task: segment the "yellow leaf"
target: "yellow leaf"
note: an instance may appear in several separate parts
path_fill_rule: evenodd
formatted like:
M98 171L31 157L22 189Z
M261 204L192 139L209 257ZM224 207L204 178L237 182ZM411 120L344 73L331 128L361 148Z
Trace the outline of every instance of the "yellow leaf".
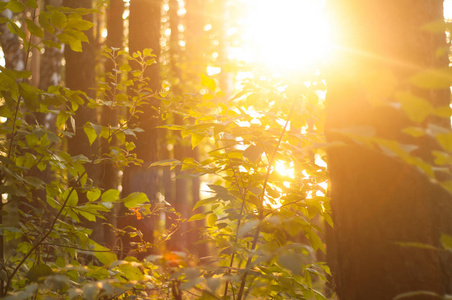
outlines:
M215 92L216 88L216 83L214 79L208 77L203 74L201 77L201 83L202 85L207 87L213 92Z

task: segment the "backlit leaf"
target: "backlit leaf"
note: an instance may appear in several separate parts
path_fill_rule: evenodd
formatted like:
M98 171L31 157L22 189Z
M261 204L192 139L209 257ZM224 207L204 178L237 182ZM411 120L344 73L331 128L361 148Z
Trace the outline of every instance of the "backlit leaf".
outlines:
M90 145L92 145L96 139L97 137L97 135L93 127L88 124L85 124L84 129L84 131L89 141Z
M55 11L52 11L49 18L51 23L57 27L61 29L62 29L66 26L67 22L67 20L66 15L58 11L54 10Z
M109 265L114 262L118 260L117 256L113 253L106 247L102 246L99 244L93 241L90 242L95 245L93 250L97 250L94 253L97 259L102 263L106 265Z
M32 8L38 8L38 5L37 0L27 0L25 4L27 7Z
M395 95L397 100L401 103L403 109L407 114L410 119L415 122L419 123L425 120L428 116L434 112L434 107L429 102L424 99L407 92L400 92Z
M143 203L149 202L148 196L144 193L140 192L134 192L136 193L129 194L124 200L124 205L128 208L136 207L140 204L145 204Z
M201 77L201 84L207 87L213 92L215 92L216 88L216 84L215 80L211 78L206 76L203 74Z
M87 197L89 201L93 201L97 200L100 196L101 195L101 191L98 189L93 189L95 190L91 190L87 192Z
M120 192L118 190L114 189L109 189L102 194L101 201L106 202L114 202L118 200Z

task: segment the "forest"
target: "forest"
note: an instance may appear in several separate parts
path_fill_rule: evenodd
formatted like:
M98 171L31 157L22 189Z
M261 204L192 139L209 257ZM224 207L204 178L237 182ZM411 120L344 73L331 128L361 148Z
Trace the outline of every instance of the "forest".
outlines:
M450 48L452 27L446 16L451 1L425 0L0 0L0 299L231 299L326 299L355 300L452 299L452 157Z

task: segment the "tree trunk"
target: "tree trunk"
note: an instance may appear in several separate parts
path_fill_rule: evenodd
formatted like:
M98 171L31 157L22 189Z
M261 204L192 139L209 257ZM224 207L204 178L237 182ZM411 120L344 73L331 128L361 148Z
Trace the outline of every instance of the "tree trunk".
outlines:
M85 92L89 98L95 98L96 94L94 88L96 87L95 76L95 69L96 59L93 32L93 28L85 32L90 43L83 43L83 52L74 52L66 45L64 53L66 63L65 68L65 83L68 88L72 90L79 90ZM98 143L97 139L91 146L84 130L84 126L88 121L98 125L98 116L97 111L88 107L86 103L79 107L74 117L76 126L75 136L68 140L68 152L73 156L82 154L90 159L95 159L98 154ZM92 8L92 0L63 0L63 6L73 8ZM92 238L100 243L104 244L104 234L101 226L97 226L96 222L90 222L86 221L86 226L93 229ZM99 183L100 169L98 165L92 165L87 171L89 178L94 181L95 185ZM88 201L82 193L79 197L81 203ZM89 14L84 17L92 22L93 15Z
M95 86L95 55L93 42L93 32L92 29L84 33L88 36L90 43L83 43L83 52L74 52L69 47L65 47L65 58L66 62L65 71L65 78L66 86L72 90L79 90L84 92L90 97L95 97L95 93L93 89ZM76 136L68 141L68 149L71 155L83 154L89 158L93 156L95 147L90 146L88 139L84 132L83 127L88 120L96 124L97 116L96 111L85 106L81 106L77 112L75 117L76 123ZM79 7L88 8L92 7L92 0L64 0L63 5L67 7L75 8ZM92 22L92 14L86 15Z
M155 168L148 168L151 163L157 161L158 137L158 129L155 128L158 124L157 114L155 108L158 107L158 102L155 98L141 108L143 112L139 117L136 125L145 131L137 134L137 139L135 140L137 157L143 160L143 166L131 166L125 169L123 179L123 193L126 195L133 192L142 192L146 193L151 202L156 200L158 172ZM135 0L130 2L129 31L129 47L130 53L141 51L146 48L152 48L154 54L159 55L160 51L159 41L160 37L160 30L161 2L152 0ZM126 224L137 227L143 234L143 238L146 242L153 243L154 217L147 217L141 220L133 220L133 224ZM148 87L155 91L160 91L159 67L156 63L146 69L145 76L149 78ZM126 240L124 242L124 252L130 251L130 246ZM133 64L131 68L137 68Z
M430 0L365 0L334 1L332 8L342 22L335 42L341 50L328 79L326 135L330 143L341 142L340 146L330 147L328 151L334 230L329 230L327 240L328 262L332 270L337 295L343 300L366 299L391 299L399 294L414 291L428 291L443 295L452 291L452 260L449 253L415 247L402 247L399 243L422 243L441 248L440 237L442 233L452 234L452 196L418 170L394 157L387 156L380 150L373 150L346 137L340 131L344 129L370 127L375 129L377 137L405 144L415 144L420 148L415 152L418 157L431 162L431 150L437 147L433 140L426 138L414 139L403 133L401 129L414 125L401 110L387 103L395 101L394 96L397 91L410 92L427 100L435 106L449 106L449 89L432 91L419 89L407 80L414 74L429 68L448 67L447 56L435 57L436 50L445 46L444 34L435 34L420 30L421 26L429 22L442 20L442 1ZM449 130L450 120L430 117L421 126L426 126L428 121ZM415 299L438 299L426 295Z
M124 49L124 21L122 17L124 12L124 0L111 0L106 15L106 19L107 34L106 43L107 47L122 50ZM118 189L120 182L119 171L112 161L107 160L101 165L100 185L104 190L113 189ZM108 127L113 127L118 125L118 112L117 108L103 105L101 115L101 125ZM115 240L115 236L110 227L106 226L104 228L107 245L114 248ZM104 155L110 153L110 147L117 146L117 140L113 137L110 143L104 143L101 150ZM107 216L108 222L116 227L116 220L117 208L115 207L114 211ZM107 60L104 66L106 73L113 72L114 64L111 60ZM110 100L113 100L115 96L112 92L112 89L106 92ZM112 83L112 79L106 77L107 83Z

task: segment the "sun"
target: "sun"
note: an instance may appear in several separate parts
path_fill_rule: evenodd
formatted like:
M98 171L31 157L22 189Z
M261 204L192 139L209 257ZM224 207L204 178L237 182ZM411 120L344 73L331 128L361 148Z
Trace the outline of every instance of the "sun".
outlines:
M324 0L248 0L246 5L247 9L241 28L246 50L251 52L247 57L252 57L254 63L279 71L299 71L304 68L316 66L327 57L329 50L329 28L324 6Z

